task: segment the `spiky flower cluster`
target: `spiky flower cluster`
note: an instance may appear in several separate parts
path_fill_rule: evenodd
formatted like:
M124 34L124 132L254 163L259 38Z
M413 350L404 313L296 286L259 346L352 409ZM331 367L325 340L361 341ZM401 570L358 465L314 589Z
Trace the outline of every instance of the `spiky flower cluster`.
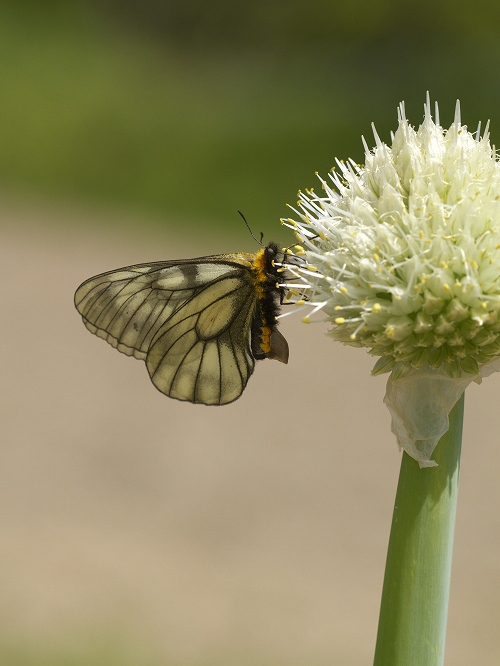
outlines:
M473 136L461 123L458 103L454 122L447 131L440 127L437 106L434 121L427 101L423 124L416 130L406 121L403 104L399 109L399 125L390 145L383 144L374 130L376 145L372 151L366 146L365 166L359 167L352 161L338 163L338 170L330 174L331 184L322 180L323 194L317 195L312 190L300 194L298 220L285 220L295 230L306 251L307 260L315 268L302 271L302 279L308 283L310 302L325 312L333 326L330 336L348 345L368 347L371 354L380 357L373 370L375 374L392 371L392 379L402 377L413 368L442 368L450 378L477 374L483 364L500 355L500 163L489 141L488 127L481 137L479 129Z
M371 354L380 357L373 370L374 374L390 372L384 401L392 414L392 429L402 447L424 467L435 466L431 453L449 425L448 414L468 384L500 370L500 163L489 141L488 127L481 137L480 128L473 136L461 122L458 102L453 125L446 131L440 126L437 105L434 119L427 99L423 124L416 130L406 121L403 104L399 109L399 126L389 146L382 142L374 130L376 146L371 151L365 143L365 166L337 161L338 169L330 174L331 183L322 180L323 194L317 195L312 190L299 194L298 220L284 220L295 232L305 250L305 261L294 270L306 297L298 302L325 312L333 325L329 335L345 344L368 348Z

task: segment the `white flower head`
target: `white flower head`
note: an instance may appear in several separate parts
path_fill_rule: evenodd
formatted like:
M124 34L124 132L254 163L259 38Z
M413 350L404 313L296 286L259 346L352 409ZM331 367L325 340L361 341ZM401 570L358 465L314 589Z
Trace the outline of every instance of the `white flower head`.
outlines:
M328 335L346 344L366 348L378 358L372 373L391 372L385 400L393 416L393 429L400 443L423 467L436 464L429 458L437 442L448 427L448 413L468 384L500 368L500 163L489 141L488 126L482 137L479 129L473 136L461 122L458 102L453 124L446 131L440 126L437 107L434 121L428 98L422 124L417 130L408 123L402 103L399 108L399 125L390 145L383 143L374 130L376 146L370 151L365 143L365 166L337 161L338 171L331 170L330 183L321 179L323 194L299 193L299 220L285 220L303 244L307 262L313 266L300 274L308 284L308 298L315 310L322 309L333 326Z

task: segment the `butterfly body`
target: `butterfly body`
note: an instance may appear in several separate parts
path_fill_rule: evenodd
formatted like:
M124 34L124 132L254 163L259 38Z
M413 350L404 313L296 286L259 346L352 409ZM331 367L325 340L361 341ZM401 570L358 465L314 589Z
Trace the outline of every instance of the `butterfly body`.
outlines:
M278 265L285 258L273 242L254 254L246 253L225 254L178 261L169 261L135 265L98 275L82 283L75 295L75 304L87 328L123 353L145 361L153 384L163 393L174 398L202 404L219 405L230 403L241 395L254 368L255 360L270 358L286 363L288 359L288 344L276 328L281 298L280 285L285 281Z

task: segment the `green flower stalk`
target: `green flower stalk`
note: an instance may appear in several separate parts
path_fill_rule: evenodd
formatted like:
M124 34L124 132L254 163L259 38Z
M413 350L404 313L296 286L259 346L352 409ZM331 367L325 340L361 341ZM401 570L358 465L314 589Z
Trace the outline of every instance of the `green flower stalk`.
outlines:
M338 168L330 173L330 182L321 179L323 193L300 192L296 219L282 220L293 228L305 251L308 267L299 272L306 284L307 302L325 313L332 326L329 336L348 345L367 348L377 359L372 374L390 373L385 401L392 415L392 429L401 445L423 468L437 464L430 458L439 439L448 430L448 414L471 381L479 381L500 367L500 165L487 132L471 134L461 123L458 102L453 125L446 131L440 126L437 105L434 121L428 99L423 124L416 130L407 122L403 103L399 108L399 126L389 146L381 141L374 129L376 147L371 151L366 144L365 166L337 161Z
M385 573L374 666L441 666L444 658L453 543L458 487L464 399L464 394L450 413L450 427L434 452L440 466L422 471L416 462L404 453L396 498Z

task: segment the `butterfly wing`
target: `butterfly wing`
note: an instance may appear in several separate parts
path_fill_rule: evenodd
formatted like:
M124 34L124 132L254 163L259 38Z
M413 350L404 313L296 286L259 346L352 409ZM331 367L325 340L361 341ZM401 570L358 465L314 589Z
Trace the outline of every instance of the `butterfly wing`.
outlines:
M244 270L240 275L232 274L209 284L180 308L166 321L154 339L146 359L146 364L153 382L160 391L172 397L197 403L221 405L231 402L240 396L254 368L254 361L249 344L249 332L256 299L255 290Z
M165 262L132 266L99 275L83 283L75 293L75 304L87 328L123 353L144 360L154 385L168 396L197 403L221 405L231 402L240 396L255 366L249 344L249 333L256 300L256 295L248 256L239 254L204 258L182 262Z

